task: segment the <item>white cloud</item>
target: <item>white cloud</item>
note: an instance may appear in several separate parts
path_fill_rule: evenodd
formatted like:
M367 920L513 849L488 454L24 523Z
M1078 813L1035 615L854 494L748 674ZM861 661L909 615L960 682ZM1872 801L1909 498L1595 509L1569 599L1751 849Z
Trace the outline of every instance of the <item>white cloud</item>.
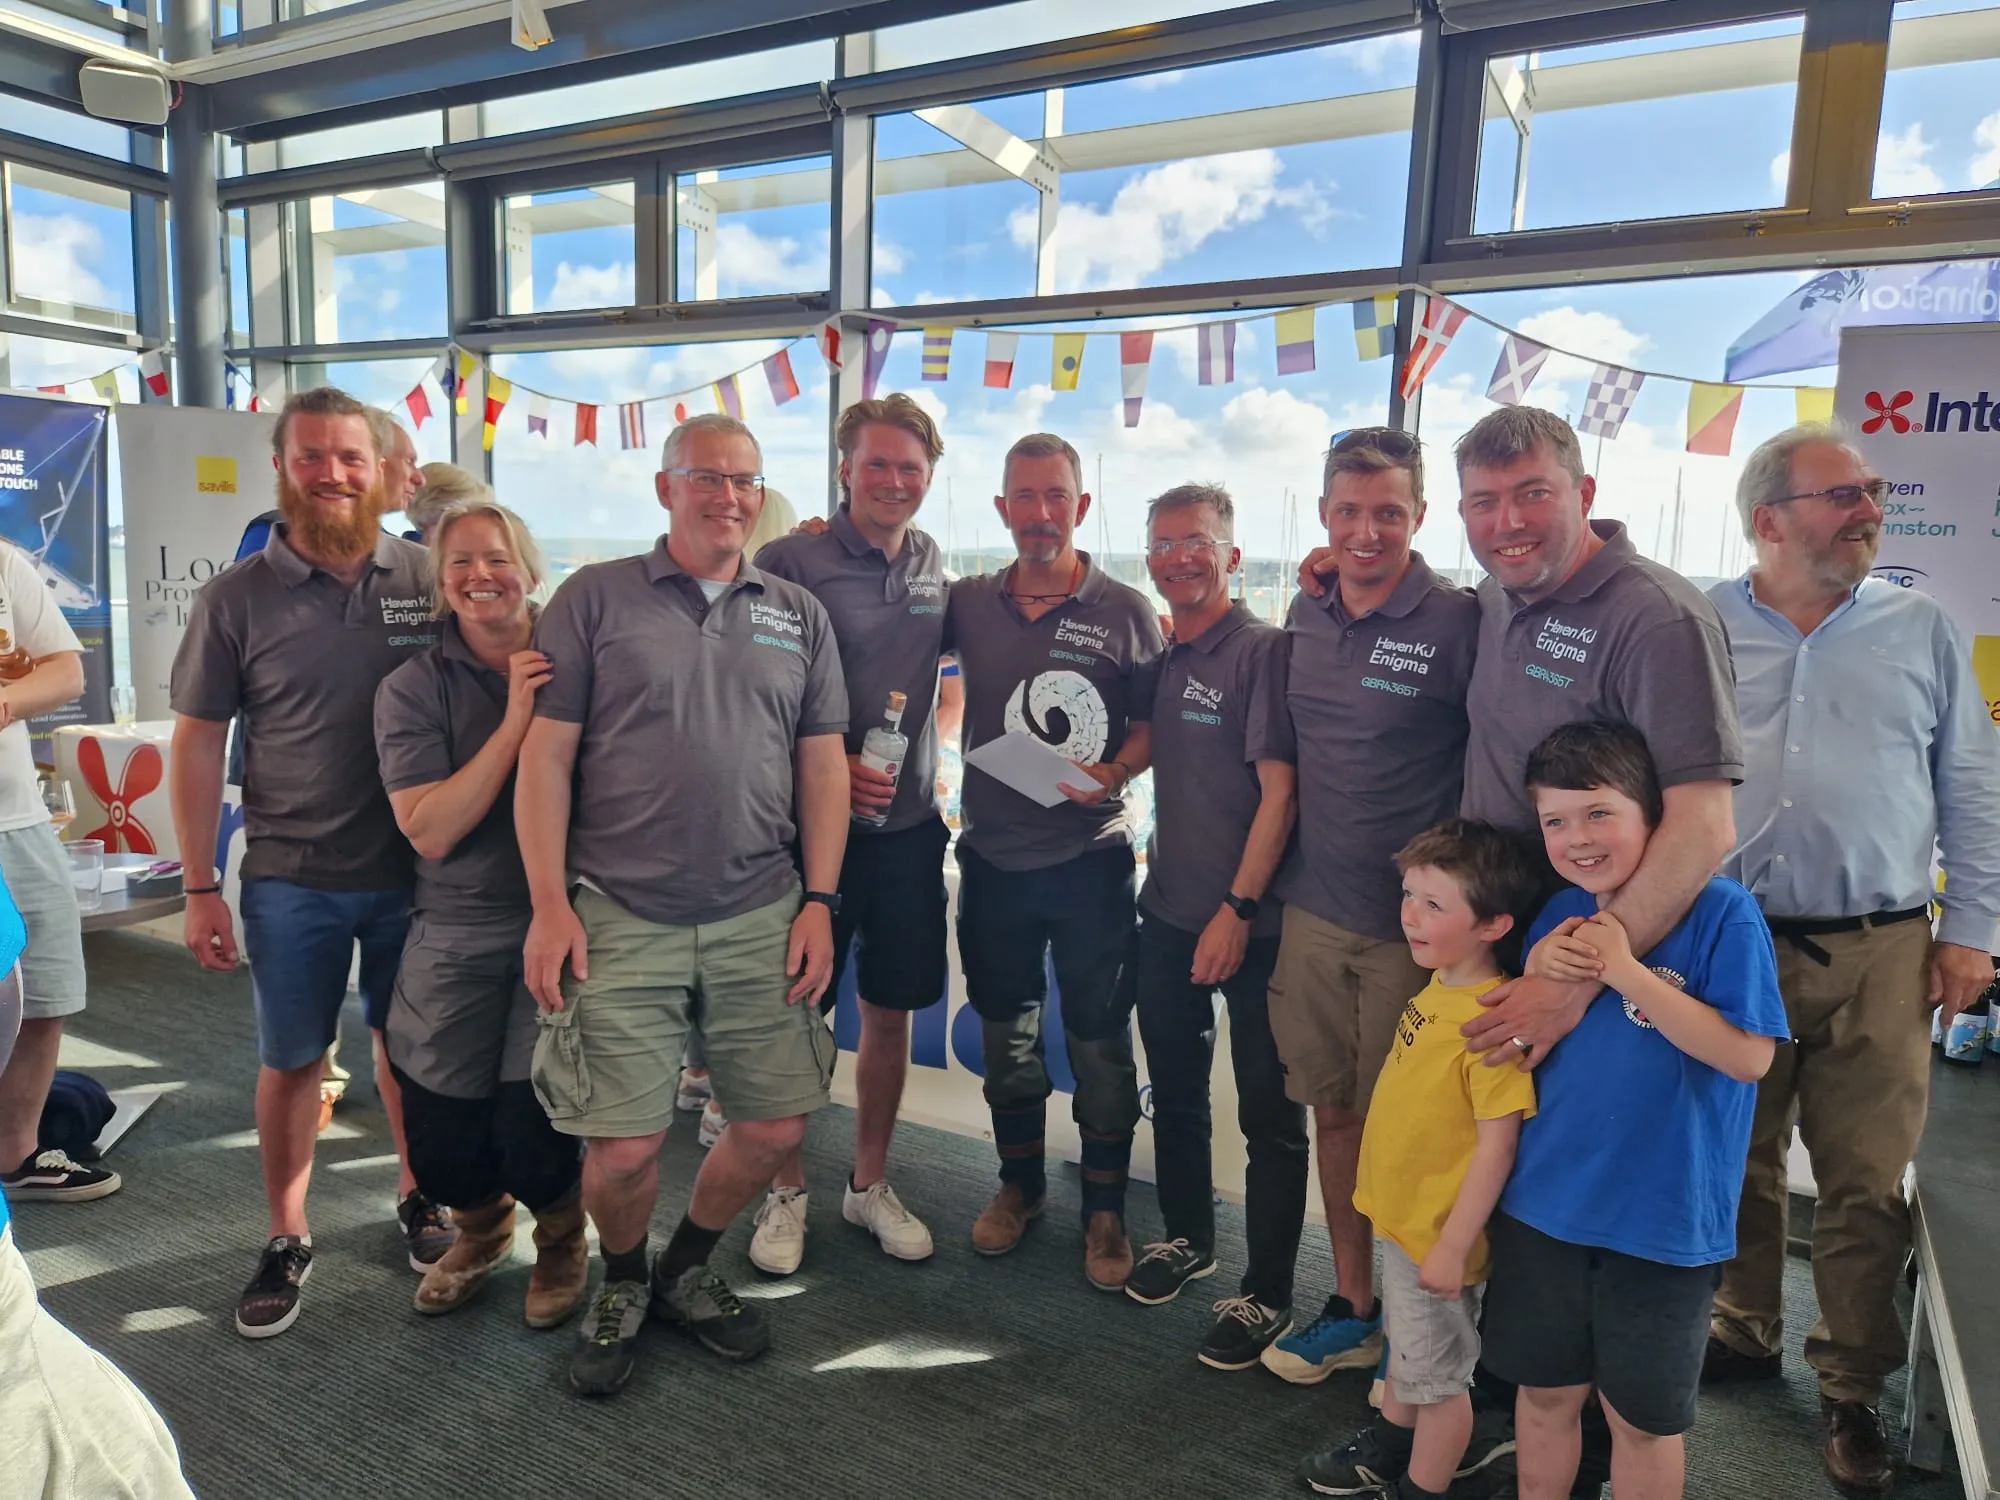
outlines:
M1788 149L1775 154L1770 165L1770 177L1773 190L1778 200L1782 201L1788 190L1791 153Z
M1988 188L2000 183L2000 110L1982 119L1976 126L1973 133L1975 145L1984 148L1982 153L1974 157L1969 168L1970 185L1976 188Z
M1922 122L1914 122L1902 133L1885 132L1878 138L1874 188L1878 196L1924 195L1945 191L1944 181L1927 160L1936 146L1924 136Z
M1169 264L1193 253L1216 234L1262 220L1273 207L1295 209L1308 229L1324 223L1332 214L1318 185L1308 182L1292 187L1277 186L1284 165L1274 150L1262 149L1165 164L1132 177L1119 188L1108 209L1084 203L1063 203L1052 245L1059 290L1074 291L1094 287L1139 285ZM1038 238L1037 210L1026 206L1009 217L1009 233L1016 247L1033 248Z
M825 284L824 256L816 270L799 258L800 242L788 236L763 236L743 223L724 220L716 229L716 254L723 296L794 290Z
M894 275L903 272L907 267L907 254L902 247L887 239L877 236L872 251L872 263L874 271L879 274Z
M1149 93L1176 86L1185 80L1188 71L1184 69L1174 69L1166 71L1141 75L1126 80L1126 86L1135 91Z
M1392 63L1403 65L1418 52L1420 32L1409 30L1367 38L1348 45L1347 54L1359 71L1373 76L1387 71Z
M1598 311L1584 311L1565 305L1529 315L1521 320L1518 330L1534 341L1570 352L1577 357L1553 355L1539 380L1552 383L1568 378L1588 378L1596 362L1630 366L1652 345L1650 338L1626 327L1617 316Z
M566 260L559 263L552 289L545 302L545 310L558 310L628 306L635 301L635 267L633 262L625 261L606 266L574 265Z
M111 296L103 282L87 267L102 258L106 246L97 227L73 216L17 214L12 221L14 285L17 295L73 306L105 307Z

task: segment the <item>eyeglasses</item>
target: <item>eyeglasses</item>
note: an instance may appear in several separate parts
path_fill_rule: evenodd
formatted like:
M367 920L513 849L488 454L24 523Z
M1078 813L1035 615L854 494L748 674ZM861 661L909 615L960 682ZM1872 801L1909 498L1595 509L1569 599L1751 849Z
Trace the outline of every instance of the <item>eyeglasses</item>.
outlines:
M696 494L713 495L720 494L727 485L740 497L763 493L766 478L760 474L727 474L710 469L674 468L666 471L669 475L685 477Z
M1776 505L1797 500L1823 498L1837 509L1850 510L1857 508L1865 499L1879 507L1893 489L1890 481L1878 478L1863 485L1842 485L1814 491L1781 496L1765 503Z
M1335 433L1330 441L1330 451L1337 453L1372 447L1394 461L1406 461L1420 457L1421 450L1419 440L1413 435L1401 429L1387 426L1371 426L1343 430Z
M1176 539L1160 539L1149 542L1148 551L1153 558L1165 559L1178 554L1194 556L1204 552L1224 549L1234 544L1201 536L1193 536Z

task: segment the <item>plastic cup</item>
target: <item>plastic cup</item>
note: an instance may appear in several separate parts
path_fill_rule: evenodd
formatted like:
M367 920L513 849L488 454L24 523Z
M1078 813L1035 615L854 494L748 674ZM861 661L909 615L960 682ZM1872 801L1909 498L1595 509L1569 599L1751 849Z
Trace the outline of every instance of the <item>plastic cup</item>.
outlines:
M72 882L81 912L87 913L101 910L103 897L104 841L91 839L71 842L65 845L69 859Z

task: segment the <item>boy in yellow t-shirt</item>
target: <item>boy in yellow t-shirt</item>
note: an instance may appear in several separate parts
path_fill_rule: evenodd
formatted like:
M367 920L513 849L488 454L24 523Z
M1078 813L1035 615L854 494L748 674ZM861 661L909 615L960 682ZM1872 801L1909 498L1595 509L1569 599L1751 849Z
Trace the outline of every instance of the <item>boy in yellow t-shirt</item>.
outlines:
M1468 1386L1479 1355L1478 1312L1489 1260L1484 1228L1509 1176L1522 1123L1536 1110L1532 1080L1514 1068L1488 1068L1467 1051L1459 1027L1482 1012L1478 997L1500 984L1504 967L1494 948L1522 932L1544 896L1548 873L1537 851L1516 836L1483 823L1453 818L1417 836L1395 858L1403 877L1401 921L1413 958L1434 977L1404 1008L1390 1056L1377 1080L1366 1117L1353 1203L1373 1224L1383 1255L1381 1297L1390 1354L1381 1418L1341 1445L1304 1459L1299 1475L1315 1492L1333 1495L1389 1495L1408 1500L1441 1497L1457 1475L1473 1428Z

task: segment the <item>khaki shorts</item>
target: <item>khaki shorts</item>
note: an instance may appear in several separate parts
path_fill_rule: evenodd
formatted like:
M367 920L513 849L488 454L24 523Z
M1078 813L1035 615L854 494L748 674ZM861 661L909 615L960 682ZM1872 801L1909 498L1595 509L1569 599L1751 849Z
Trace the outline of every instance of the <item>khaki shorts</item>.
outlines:
M1285 1072L1287 1097L1298 1103L1364 1113L1376 1079L1391 1050L1397 1021L1407 1001L1425 988L1431 976L1411 959L1406 943L1380 941L1353 934L1294 905L1285 906L1280 951L1267 999L1270 1025Z
M1387 1378L1397 1400L1421 1407L1451 1400L1467 1392L1482 1349L1478 1329L1483 1286L1466 1286L1457 1300L1437 1296L1420 1286L1419 1268L1399 1246L1385 1239L1381 1241L1382 1272L1379 1290L1389 1355Z
M588 981L564 980L564 1010L541 1017L530 1078L556 1130L585 1138L633 1138L664 1131L674 1118L676 1085L690 1026L701 1030L717 1100L731 1120L786 1119L814 1111L827 1103L835 1056L834 1039L815 1005L786 1003L792 981L784 973L791 924L801 906L797 890L762 908L716 923L674 927L645 921L594 890L578 887L572 900L588 940Z

